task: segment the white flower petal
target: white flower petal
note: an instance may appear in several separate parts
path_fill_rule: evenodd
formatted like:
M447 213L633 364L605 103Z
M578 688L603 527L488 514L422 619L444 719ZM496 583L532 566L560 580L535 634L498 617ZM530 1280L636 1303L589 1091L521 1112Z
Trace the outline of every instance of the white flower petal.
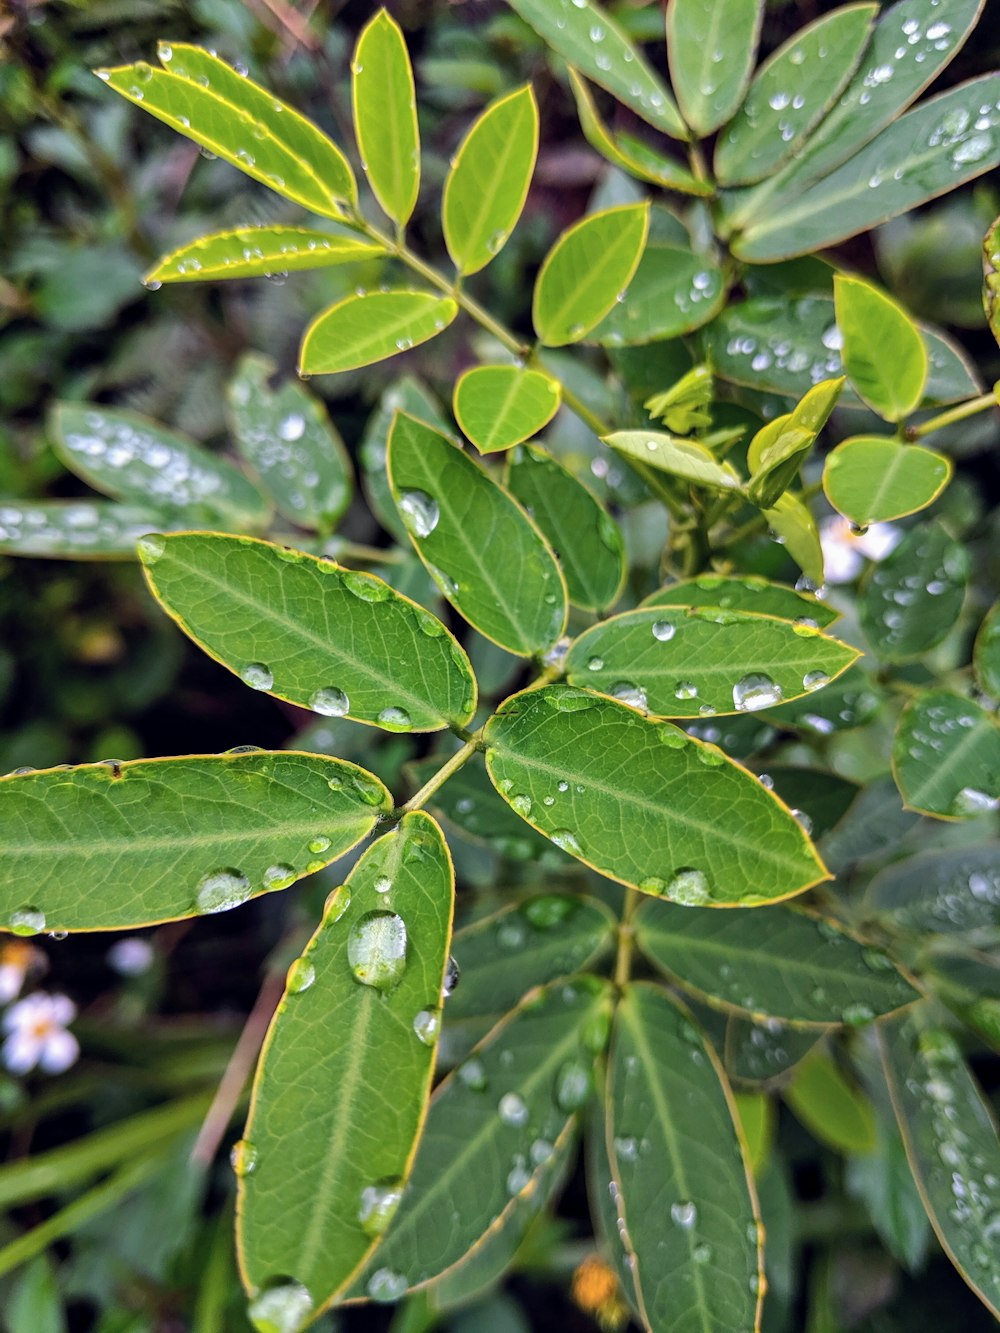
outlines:
M36 1065L41 1054L41 1044L37 1038L26 1032L16 1032L9 1036L4 1043L0 1055L6 1067L13 1073L27 1073Z
M49 997L49 1013L50 1019L56 1026L65 1027L75 1018L77 1012L75 1004L64 994L54 994Z
M25 978L25 970L17 964L0 964L0 1004L7 1004L19 994Z
M63 1029L56 1029L44 1039L39 1064L46 1073L53 1074L61 1073L72 1065L79 1056L79 1045L74 1035Z
M884 559L902 539L903 534L899 529L888 523L876 523L871 525L865 534L859 536L855 539L857 548L863 555L872 560L877 561Z
M3 1028L9 1032L20 1032L35 1026L38 1022L47 1020L49 1009L48 1003L49 997L43 992L35 992L10 1007L3 1016Z

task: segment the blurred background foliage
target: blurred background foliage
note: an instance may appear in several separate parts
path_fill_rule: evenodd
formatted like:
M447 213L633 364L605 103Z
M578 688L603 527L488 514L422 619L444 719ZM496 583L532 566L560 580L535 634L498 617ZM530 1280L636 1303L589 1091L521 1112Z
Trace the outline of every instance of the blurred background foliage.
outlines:
M224 388L245 351L263 352L291 374L302 325L360 281L356 269L317 270L280 281L177 285L149 294L140 279L152 260L206 231L289 219L281 200L109 94L89 70L150 57L158 37L197 42L240 65L349 146L349 54L372 3L334 0L8 0L0 18L0 496L66 498L86 493L51 451L45 413L55 399L89 399L143 412L214 446L225 446ZM237 914L165 925L129 953L107 936L78 937L71 953L45 937L24 957L27 979L74 998L82 1058L58 1079L0 1077L0 1120L9 1164L0 1177L0 1322L9 1333L247 1330L230 1249L231 1174L224 1160L192 1167L189 1155L213 1092L260 992L301 946L335 877L326 871L295 893L263 896ZM0 768L293 744L359 759L401 790L404 765L421 757L423 740L322 720L254 694L192 646L154 606L134 565L0 559ZM841 1142L826 1142L781 1105L760 1187L769 1219L770 1288L764 1329L817 1332L992 1328L993 1321L936 1248L882 1107L875 1107L878 1152L850 1137L850 1088ZM505 322L527 332L527 292L544 250L590 204L628 198L631 187L584 144L571 100L535 35L498 0L402 0L392 5L416 59L426 196L437 198L450 156L473 115L493 96L532 78L541 107L542 150L526 213L506 249L476 282L476 295ZM574 1169L555 1218L535 1221L510 1276L465 1307L439 1314L418 1296L394 1314L371 1306L326 1317L324 1327L417 1330L439 1322L456 1333L625 1326L608 1272L595 1267L581 1170ZM879 280L917 315L948 327L989 385L1000 376L1000 357L981 316L981 236L1000 208L997 186L988 179L842 246L838 259ZM451 332L397 364L312 381L363 472L363 441L377 451L379 399L398 373L413 371L444 395L474 357L464 333ZM1000 573L995 413L936 437L963 465L936 511L976 543L977 570L985 587ZM476 913L504 894L580 877L554 849L543 852L519 833L454 837L460 881ZM622 508L631 560L652 587L665 534L660 510L642 504L636 479L595 459L594 439L563 413L548 442ZM855 845L840 846L841 865L872 869L908 850L975 838L971 831L884 810ZM841 772L863 781L878 768L888 731L871 688L855 712L870 728L832 734L828 747ZM808 762L808 751L758 718L728 718L719 741L735 755ZM799 1056L756 1031L715 1032L757 1087ZM638 392L662 388L689 364L680 342L618 356ZM1000 29L988 16L939 87L1000 65ZM769 4L763 43L765 52L832 4L809 0ZM577 350L568 370L611 417L623 406L602 374L603 354ZM472 659L487 688L513 687L520 665L473 634ZM619 3L609 7L638 40L661 38L660 5ZM352 543L384 546L387 537L359 497L339 530ZM437 207L417 208L413 240L440 256ZM781 549L762 541L751 562L777 578L789 572ZM985 1045L972 1059L988 1093L997 1098L998 1060ZM960 994L967 980L958 954L940 970ZM590 890L614 899L618 889L591 876ZM733 414L763 406L747 392Z

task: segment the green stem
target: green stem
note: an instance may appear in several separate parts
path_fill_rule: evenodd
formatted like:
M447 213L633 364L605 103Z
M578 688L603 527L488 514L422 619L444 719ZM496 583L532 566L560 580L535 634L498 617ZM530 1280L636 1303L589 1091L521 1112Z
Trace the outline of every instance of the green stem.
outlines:
M998 401L995 393L989 393L964 402L921 424L905 427L905 438L912 440L920 438L954 423L961 421L997 405Z
M614 982L616 986L622 987L629 981L634 943L634 931L631 923L641 900L641 894L636 889L627 889L622 914L618 929L618 942L614 974Z
M447 780L464 765L481 746L482 729L479 730L436 772L400 809L404 814L421 809L426 803Z

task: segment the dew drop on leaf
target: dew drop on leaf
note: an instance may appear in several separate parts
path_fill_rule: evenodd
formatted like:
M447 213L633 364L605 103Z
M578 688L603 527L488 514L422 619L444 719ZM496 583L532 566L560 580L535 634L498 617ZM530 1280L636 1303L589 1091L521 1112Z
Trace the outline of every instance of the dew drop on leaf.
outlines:
M697 1207L692 1201L685 1200L675 1202L671 1207L671 1218L676 1225L684 1229L690 1229L695 1225L698 1215Z
M410 533L419 538L425 538L433 532L439 522L440 512L437 502L425 492L420 490L402 492L398 504L404 523Z
M673 638L676 631L674 624L668 621L655 621L652 626L652 633L654 638L661 642L666 642Z
M442 994L445 999L455 991L459 983L461 973L460 968L454 956L449 955L444 974L442 986Z
M411 730L413 725L411 715L404 709L397 706L391 706L382 710L377 716L377 722L383 729L396 732Z
M593 1086L592 1071L588 1066L577 1060L570 1060L563 1064L556 1074L554 1096L558 1108L568 1114L579 1109L586 1103Z
M366 1288L368 1296L374 1301L381 1303L393 1303L399 1300L405 1293L408 1287L406 1276L391 1269L383 1267L376 1270L369 1279Z
M348 712L350 706L348 696L343 690L335 687L325 687L316 691L309 700L309 707L314 711L324 716L345 716Z
M362 1188L358 1212L358 1220L366 1234L370 1236L381 1236L385 1232L397 1210L402 1197L403 1185L399 1179L381 1181Z
M580 856L584 855L581 846L575 835L569 829L560 829L554 831L549 835L553 843L562 850L572 855Z
M441 1010L436 1008L428 1008L418 1011L413 1020L412 1026L417 1037L424 1045L433 1046L439 1035L441 1027Z
M22 906L11 914L9 926L10 932L16 936L27 937L36 935L44 931L46 924L45 914L37 908L32 906Z
M262 879L264 887L269 891L281 890L290 886L298 876L294 867L286 863L277 863L268 867L264 872Z
M239 869L223 868L206 875L199 884L195 900L195 910L201 914L211 914L233 909L247 901L253 891L249 880Z
M313 1303L307 1288L302 1284L292 1280L280 1279L275 1284L268 1287L257 1296L248 1307L248 1315L257 1333L298 1333L305 1325L313 1311Z
M299 994L310 988L316 979L315 967L309 959L299 958L293 962L287 974L286 985L289 994Z
M815 670L807 673L803 676L803 686L805 690L811 692L820 688L828 684L830 679L829 675L825 672L821 670Z
M247 1176L253 1172L257 1165L258 1159L258 1152L254 1144L246 1139L239 1139L233 1146L230 1152L230 1164L235 1174L241 1178Z
M244 666L239 673L243 682L253 689L266 691L271 689L274 683L273 672L264 663L252 662Z
M529 1116L528 1106L519 1094L512 1092L508 1092L502 1096L498 1104L498 1112L501 1122L512 1127L522 1127L527 1123Z
M137 548L140 558L144 564L152 566L163 556L166 546L165 538L161 534L152 533L138 539Z
M695 868L686 867L676 871L666 887L665 894L674 902L682 905L693 906L701 905L710 899L710 888L707 878L703 872Z
M783 692L780 686L767 675L760 673L750 673L741 678L733 687L732 693L735 708L739 711L754 711L774 706L783 700Z
M388 911L373 911L364 915L352 926L348 939L348 960L353 975L358 982L388 994L400 983L406 967L407 929L401 917Z

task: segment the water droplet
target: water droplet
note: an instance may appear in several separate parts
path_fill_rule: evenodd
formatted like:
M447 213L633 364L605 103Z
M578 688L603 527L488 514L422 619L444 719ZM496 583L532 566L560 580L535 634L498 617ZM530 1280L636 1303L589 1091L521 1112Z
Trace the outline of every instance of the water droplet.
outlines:
M993 797L981 790L968 786L961 789L954 799L951 809L951 814L973 816L978 814L995 811L1000 807L1000 797Z
M821 670L814 670L805 674L803 678L803 686L805 690L810 692L820 688L829 683L830 678L828 674Z
M400 707L391 706L382 710L377 716L376 720L383 729L395 732L401 732L411 730L413 725L412 720L408 712Z
M307 1288L300 1282L279 1278L275 1283L264 1290L248 1306L248 1316L258 1333L299 1333L313 1312L313 1303Z
M274 683L273 671L263 663L253 662L244 666L239 673L244 683L254 689L267 691L271 689Z
M841 1014L842 1021L846 1024L852 1026L862 1026L872 1022L875 1016L873 1010L867 1005L863 1003L855 1003L846 1007Z
M298 994L304 992L314 983L316 976L315 968L311 961L305 958L299 958L293 962L288 972L286 980L286 987L289 994Z
M318 690L312 695L309 701L309 705L312 710L324 716L332 716L341 717L347 714L350 706L347 694L341 689L334 687L326 687Z
M439 1035L441 1027L441 1010L436 1008L427 1008L419 1011L414 1017L412 1026L416 1035L422 1043L428 1046L433 1046Z
M223 868L206 875L199 884L195 900L195 910L201 914L210 914L230 910L247 901L251 894L252 888L249 880L239 869Z
M698 689L697 685L689 681L682 681L677 684L674 691L675 697L679 700L695 699L698 695Z
M498 1114L503 1124L513 1127L522 1127L527 1123L529 1116L528 1108L522 1097L518 1093L508 1092L502 1096L498 1104Z
M235 1174L241 1178L250 1175L256 1167L258 1160L258 1151L251 1141L243 1138L234 1143L230 1152L230 1164Z
M584 711L593 707L598 701L596 696L586 691L567 687L547 690L543 696L546 703L557 711L564 712Z
M348 939L348 959L353 975L359 983L372 987L387 995L400 983L406 967L407 933L405 924L399 916L387 911L372 911L359 918L352 927Z
M26 937L37 935L46 929L46 918L44 913L36 907L30 906L23 906L12 913L10 918L9 927L10 932L17 936Z
M781 702L783 695L781 687L767 675L760 673L751 673L743 677L734 685L732 690L734 705L738 711L755 711L773 706Z
M645 689L631 682L621 681L613 685L611 691L612 695L627 705L645 712L648 708L648 699Z
M667 892L668 886L667 882L659 876L651 875L640 880L638 884L638 889L655 896L661 896Z
M166 545L165 537L160 534L152 533L139 538L137 542L137 548L141 561L147 565L153 565L161 558L164 553Z
M676 631L674 624L668 621L659 620L653 623L651 630L654 638L661 642L666 642L673 638Z
M703 872L695 868L685 867L676 871L666 887L665 895L677 904L691 906L702 905L710 899L710 888L707 878Z
M447 999L455 990L459 983L461 971L458 963L454 956L449 955L444 974L442 986L442 996Z
M295 882L297 873L294 867L286 863L277 863L267 867L262 877L263 886L269 891L275 891L285 889Z
M395 1179L378 1182L362 1189L357 1219L368 1236L381 1236L385 1232L397 1210L402 1197L403 1187L401 1180Z
M420 490L410 490L402 493L398 502L403 521L409 532L416 537L425 538L433 532L439 522L440 512L437 502L425 492Z
M554 1093L556 1103L560 1110L568 1114L580 1109L589 1098L593 1085L592 1070L586 1065L576 1060L571 1060L564 1063L557 1072Z
M408 1288L406 1276L388 1268L383 1267L376 1270L369 1278L366 1289L368 1296L374 1301L381 1303L392 1303L397 1301L404 1295Z
M562 850L574 856L583 856L582 848L575 835L569 829L559 829L554 831L549 835L553 843Z
M697 1207L693 1202L685 1200L676 1202L671 1206L671 1217L675 1224L685 1229L690 1229L695 1225L698 1215Z
M456 1072L459 1080L473 1091L481 1092L486 1090L488 1082L483 1065L478 1059L472 1058L459 1066Z
M304 416L300 413L292 413L283 419L279 425L278 433L283 441L294 442L300 439L304 433L306 424Z
M587 662L587 666L588 670L595 672L602 670L604 666L604 659L599 656L590 656Z

